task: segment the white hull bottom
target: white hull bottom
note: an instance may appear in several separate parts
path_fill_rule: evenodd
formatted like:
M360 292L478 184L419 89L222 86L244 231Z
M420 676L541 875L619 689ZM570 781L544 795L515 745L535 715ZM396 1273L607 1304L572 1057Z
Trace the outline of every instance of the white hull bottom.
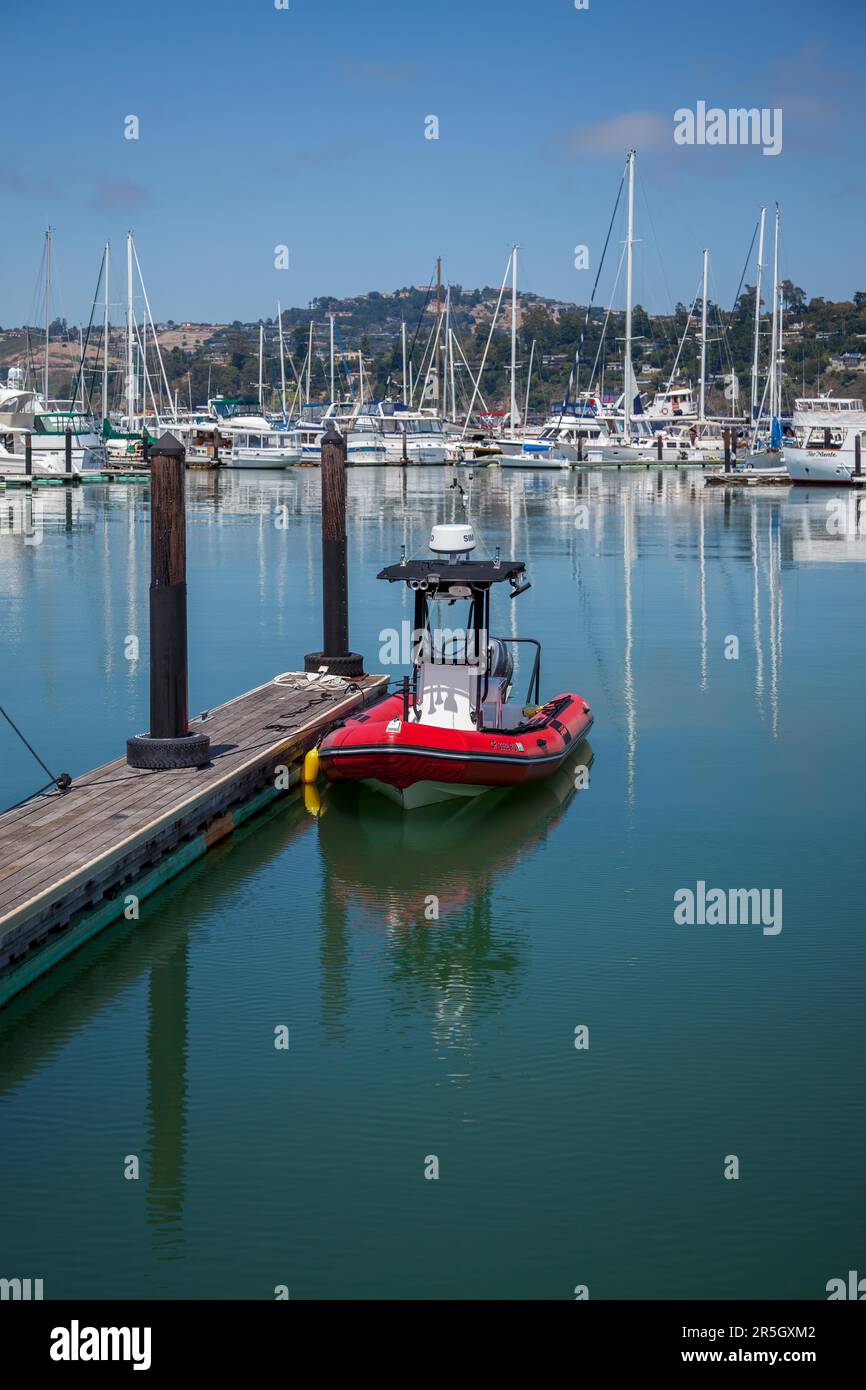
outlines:
M104 451L100 448L73 448L71 454L72 472L73 476L79 476L84 472L99 472L107 465ZM41 452L34 449L31 458L33 474L51 474L62 476L66 474L65 454L52 450L48 452ZM0 450L0 474L8 476L25 475L26 471L25 454Z
M503 452L498 459L492 458L490 462L498 462L502 467L536 469L561 469L571 467L572 459L566 456L555 456L552 452L544 453L518 453L508 454ZM503 448L508 446L503 442Z
M390 465L441 465L447 462L447 449L443 446L432 446L413 449L411 444L407 451L407 457L404 461L402 454L402 448L396 449L389 448L386 453L386 462Z
M788 473L793 482L799 484L848 486L855 483L853 459L839 451L808 450L804 449L785 447L783 451L783 458Z
M354 449L349 445L346 462L348 466L371 465L378 465L385 464L387 460L383 449L370 450L366 449ZM301 458L304 463L321 464L321 449L317 448L303 448Z
M300 461L300 454L296 451L292 452L275 450L257 454L253 452L242 451L234 452L225 462L226 467L238 469L271 470L282 470Z
M709 461L709 455L704 451L691 447L663 446L661 458L655 445L648 444L644 447L640 446L632 447L612 445L598 448L588 447L583 462L589 464L609 465L613 464L626 465L661 463L695 463L699 464Z

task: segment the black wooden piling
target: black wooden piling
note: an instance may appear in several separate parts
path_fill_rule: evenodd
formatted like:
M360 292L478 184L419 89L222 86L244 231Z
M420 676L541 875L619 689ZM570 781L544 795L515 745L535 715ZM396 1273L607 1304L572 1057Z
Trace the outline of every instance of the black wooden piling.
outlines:
M323 630L323 650L305 655L305 671L310 672L326 667L330 674L353 676L363 674L363 656L349 650L348 613L348 580L346 526L346 439L329 423L321 445L322 539Z
M723 429L724 451L724 471L727 473L731 472L731 454L730 431L727 427Z
M402 434L402 462L404 466L408 463L407 431L406 427L404 423Z
M663 455L663 438L661 432L658 432L656 439L657 455L658 461L662 461Z
M577 458L578 462L583 462L583 440L584 436L582 431L578 429L577 446Z
M127 740L127 763L136 768L164 769L205 766L210 758L210 739L205 735L188 731L187 605L185 510L185 449L174 436L166 432L155 446L151 462L151 558L150 609L150 732Z
M147 427L143 425L142 430L141 442L142 456L142 463L147 464L149 460L149 437Z
M32 433L26 430L24 438L25 460L25 476L32 476Z
M67 476L72 476L72 431L68 427L65 432L65 471Z
M854 474L858 477L862 476L861 453L861 436L858 432L855 436L854 447L854 455L855 459Z

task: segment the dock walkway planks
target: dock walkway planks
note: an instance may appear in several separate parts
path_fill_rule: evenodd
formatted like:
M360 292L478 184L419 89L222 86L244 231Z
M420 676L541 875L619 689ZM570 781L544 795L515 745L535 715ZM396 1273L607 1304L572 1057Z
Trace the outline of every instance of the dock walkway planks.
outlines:
M121 758L76 778L68 792L40 796L0 816L0 1006L78 944L72 927L92 915L106 924L123 914L124 890L149 875L151 891L232 831L235 824L279 794L275 786L276 768L288 766L296 783L303 755L320 734L352 709L370 702L386 688L385 676L362 676L337 688L311 682L298 673L291 686L268 683L189 722L192 730L210 734L212 762L205 768L154 772L133 769ZM94 934L95 928L77 934L81 941Z

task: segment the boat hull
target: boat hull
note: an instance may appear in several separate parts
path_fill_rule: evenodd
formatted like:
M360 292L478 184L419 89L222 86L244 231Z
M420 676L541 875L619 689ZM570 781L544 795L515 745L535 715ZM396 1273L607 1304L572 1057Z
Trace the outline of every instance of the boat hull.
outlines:
M232 450L231 456L224 462L226 467L237 469L268 470L283 470L301 461L300 451L278 449L257 451L242 449Z
M854 480L853 460L838 450L813 450L786 446L783 450L784 463L791 479L795 484L806 485L825 485L844 486L851 485Z
M329 781L360 781L392 789L406 808L442 798L431 794L430 786L470 795L493 787L519 786L552 775L589 731L594 719L589 705L577 694L558 695L518 729L462 730L403 720L403 696L392 696L328 734L319 747L319 767Z

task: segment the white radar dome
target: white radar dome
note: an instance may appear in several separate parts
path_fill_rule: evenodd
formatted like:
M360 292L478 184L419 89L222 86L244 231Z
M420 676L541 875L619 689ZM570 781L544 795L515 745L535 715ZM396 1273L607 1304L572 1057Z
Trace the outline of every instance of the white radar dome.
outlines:
M439 524L432 528L429 544L429 549L438 554L465 554L470 552L475 548L476 542L474 531L470 524Z

